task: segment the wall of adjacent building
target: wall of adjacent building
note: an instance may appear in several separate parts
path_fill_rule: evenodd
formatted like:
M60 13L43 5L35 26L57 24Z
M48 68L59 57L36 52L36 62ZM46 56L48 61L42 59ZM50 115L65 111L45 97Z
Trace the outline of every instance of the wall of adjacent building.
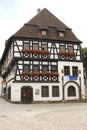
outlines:
M3 80L1 76L0 77L0 97L2 94L2 82L1 84L2 80Z

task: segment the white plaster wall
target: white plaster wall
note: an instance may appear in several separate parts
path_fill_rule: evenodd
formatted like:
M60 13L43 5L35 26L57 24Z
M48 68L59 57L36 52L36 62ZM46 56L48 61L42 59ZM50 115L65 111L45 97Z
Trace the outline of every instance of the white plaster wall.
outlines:
M11 101L21 101L21 97L20 86L19 86L16 84L14 84L14 87L12 84L11 89Z
M33 96L35 102L36 101L58 101L62 100L62 90L59 84L57 83L43 83L45 84L41 83L43 84L39 83L40 84L36 83L38 84L33 85L35 84L32 85L34 89L34 98ZM49 97L41 97L41 86L48 86L49 88ZM59 97L52 97L52 86L59 86ZM35 90L38 89L39 89L40 94L39 95L35 95ZM34 86L35 86L35 87L34 88Z
M81 68L81 74L79 74L79 77L81 77L81 93L82 99L85 99L85 95L86 91L85 92L86 88L86 85L85 87L84 81L83 68L83 64L80 64L79 68Z
M62 89L59 85L58 83L49 83L51 84L46 83L42 84L44 83L35 83L37 84L31 83L12 83L12 85L10 82L9 85L11 84L11 97L11 101L21 101L21 87L24 86L31 86L33 89L33 101L61 101L62 99ZM41 97L41 86L45 85L43 86L49 86L49 97ZM52 86L54 85L59 86L60 90L59 88L59 97L52 97ZM35 94L37 89L38 91L39 89L39 94L37 95Z

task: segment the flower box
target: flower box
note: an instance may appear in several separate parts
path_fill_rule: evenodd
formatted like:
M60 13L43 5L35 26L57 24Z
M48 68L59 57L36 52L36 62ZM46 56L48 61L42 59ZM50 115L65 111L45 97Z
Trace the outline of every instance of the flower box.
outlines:
M40 54L43 55L49 55L50 53L50 52L45 50L41 50Z
M53 73L49 72L23 72L21 75L21 76L26 77L26 76L31 77L40 76L38 77L43 76L41 77L45 76L50 77L56 76L57 77L60 75L56 72L51 72Z
M61 56L70 57L68 56L74 57L75 55L75 53L73 52L59 52L58 55Z
M45 55L49 55L51 53L49 51L43 50L32 50L26 49L22 49L21 51L24 55L26 53L31 54L29 53L40 55L38 54Z

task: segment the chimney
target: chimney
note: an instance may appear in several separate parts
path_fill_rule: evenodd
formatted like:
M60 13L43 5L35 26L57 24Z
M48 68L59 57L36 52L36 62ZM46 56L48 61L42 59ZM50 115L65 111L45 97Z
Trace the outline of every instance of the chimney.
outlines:
M41 10L39 7L37 10L37 14L39 14Z

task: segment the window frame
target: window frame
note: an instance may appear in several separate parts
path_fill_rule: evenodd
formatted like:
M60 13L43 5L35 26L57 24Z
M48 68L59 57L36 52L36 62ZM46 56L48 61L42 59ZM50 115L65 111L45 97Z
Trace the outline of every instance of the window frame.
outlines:
M42 43L42 47L41 45L42 50L46 50L47 52L48 48L48 45L44 43ZM45 46L47 47L44 47Z
M39 44L37 43L33 43L32 47L34 51L35 50L39 50ZM34 47L35 44L36 47Z
M65 76L70 75L70 66L64 66L64 74Z
M59 97L59 86L52 86L52 97Z
M47 65L42 65L42 73L43 72L49 72L49 66ZM43 68L46 67L47 67L47 71L43 71L45 70Z
M71 85L71 86L68 87L68 97L75 97L76 95L76 91L75 87ZM73 92L72 90L73 88ZM71 88L70 89L70 87L71 87Z
M67 52L66 51L66 46L62 44L63 45L60 44L59 48L59 52ZM63 49L60 48L63 47ZM65 51L63 51L63 50L64 50Z
M57 65L51 65L51 71L51 72L58 72L58 68ZM54 71L52 68L52 67L56 67L56 70Z
M42 36L46 36L47 35L47 31L45 30L41 30L41 32Z
M33 72L38 72L40 71L39 65L33 65ZM38 71L35 71L34 68L34 67L38 67Z
M69 53L73 53L74 52L74 46L73 45L68 45L68 51ZM69 48L71 48L69 49ZM70 50L70 49L72 49Z
M25 72L30 72L30 65L28 64L24 64L23 67L23 71ZM26 71L25 70L25 66L29 67L26 69Z
M59 37L63 38L64 36L64 32L60 31L59 33Z
M41 97L49 97L49 86L41 86Z
M23 47L24 45L24 49L29 49L30 47L30 43L26 42L25 41ZM25 46L26 44L27 46L28 47Z
M78 67L77 66L73 66L72 69L72 75L74 76L78 76Z

